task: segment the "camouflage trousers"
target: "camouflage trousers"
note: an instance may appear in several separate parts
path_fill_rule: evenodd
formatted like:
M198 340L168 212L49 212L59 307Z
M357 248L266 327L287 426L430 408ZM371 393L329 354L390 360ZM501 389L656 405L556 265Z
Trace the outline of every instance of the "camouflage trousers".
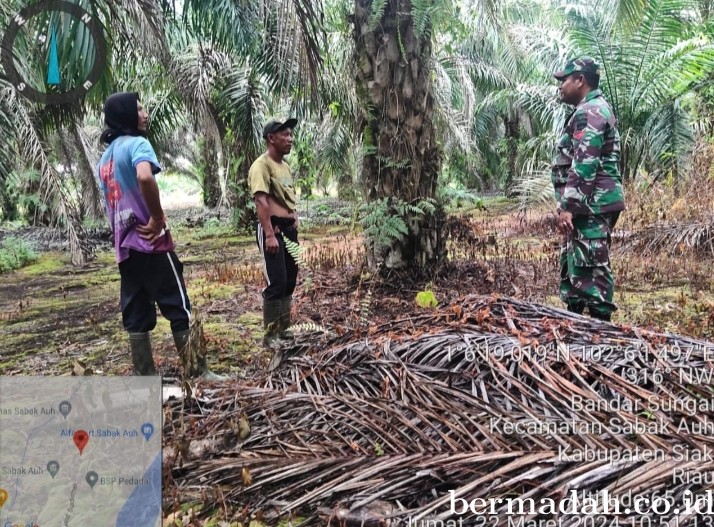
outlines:
M616 212L599 215L573 217L574 230L562 242L560 256L560 297L570 310L582 313L586 306L592 314L608 315L618 309L613 302L614 292L614 280L610 260L611 234L620 213Z

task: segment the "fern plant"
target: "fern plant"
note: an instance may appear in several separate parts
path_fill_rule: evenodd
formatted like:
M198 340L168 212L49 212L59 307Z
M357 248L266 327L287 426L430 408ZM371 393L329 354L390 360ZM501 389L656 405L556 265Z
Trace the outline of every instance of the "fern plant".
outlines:
M372 3L371 8L371 12L369 24L371 30L374 31L378 25L385 12L386 8L388 4L388 0L377 0Z
M438 193L440 201L449 207L458 208L464 205L471 204L477 209L485 209L484 200L474 191L460 187L448 186L443 186L439 188Z
M377 250L388 247L394 242L409 234L408 221L420 218L425 215L433 214L436 210L435 199L425 199L410 203L392 198L383 198L371 202L362 206L361 210L363 214L361 221L365 235L372 247Z
M305 247L302 246L285 237L283 237L286 249L288 253L294 260L300 269L304 270L303 288L306 293L310 291L313 282L311 270L310 270L304 257Z
M390 213L390 203L388 198L383 198L362 206L363 216L361 220L365 235L371 244L376 247L383 246L388 246L392 240L400 239L404 235L408 235L408 227L404 218L400 215Z
M333 334L328 328L311 321L307 322L296 324L290 327L291 332L295 335L301 334L314 333L323 333L329 335Z

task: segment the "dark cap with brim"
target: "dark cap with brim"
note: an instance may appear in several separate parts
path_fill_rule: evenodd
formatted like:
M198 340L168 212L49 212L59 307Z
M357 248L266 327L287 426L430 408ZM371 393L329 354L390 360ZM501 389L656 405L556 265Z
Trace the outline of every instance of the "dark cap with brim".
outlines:
M598 64L590 57L581 57L572 60L566 64L565 69L553 73L553 75L557 80L561 81L571 74L580 72L585 73L592 73L598 75L600 74L600 69Z
M290 118L286 120L278 119L275 118L268 121L263 128L263 138L266 138L270 134L276 133L280 131L288 128L293 129L297 125L298 121L294 118Z

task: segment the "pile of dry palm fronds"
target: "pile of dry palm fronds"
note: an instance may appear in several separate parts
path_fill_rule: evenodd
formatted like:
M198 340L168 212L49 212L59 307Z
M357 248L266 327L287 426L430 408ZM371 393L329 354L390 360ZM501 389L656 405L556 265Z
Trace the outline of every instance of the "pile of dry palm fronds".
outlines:
M283 364L271 375L251 382L198 388L193 397L169 404L165 429L167 476L180 496L223 504L273 525L280 518L299 516L308 525L447 525L438 521L461 519L463 525L484 525L483 518L468 510L456 516L451 509L452 498L515 499L493 507L488 525L517 525L520 520L558 519L558 525L573 526L582 521L581 514L540 514L539 499L551 499L558 504L574 490L602 499L604 490L624 501L630 494L649 498L666 492L671 506L666 514L646 508L620 510L619 521L676 519L685 526L697 516L682 505L686 490L698 495L709 486L700 475L714 470L714 460L696 455L714 448L714 437L700 427L714 419L714 390L702 380L714 366L713 344L607 324L552 308L496 297L471 296L454 305L376 327L361 335L299 337L285 352ZM536 514L517 515L519 504L530 510L529 498L535 499ZM674 469L694 475L676 479ZM455 501L457 513L463 512L462 501Z

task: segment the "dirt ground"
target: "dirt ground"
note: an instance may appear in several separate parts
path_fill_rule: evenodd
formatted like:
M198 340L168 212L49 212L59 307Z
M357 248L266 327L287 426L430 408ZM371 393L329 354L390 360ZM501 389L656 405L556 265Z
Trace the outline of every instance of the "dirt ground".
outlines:
M547 214L518 215L506 203L469 214L450 226L449 262L433 276L420 279L394 273L378 280L363 266L362 239L345 227L308 227L301 232L304 262L294 303L294 322L320 324L341 332L360 327L382 324L418 311L414 298L419 291L430 290L442 305L468 293L499 294L560 306L557 296L557 270L558 238ZM127 339L122 329L118 302L119 276L111 249L104 243L95 260L82 269L70 266L66 252L44 252L38 262L21 270L0 276L0 375L31 374L66 375L88 368L98 374L130 374L131 368ZM235 236L227 224L194 222L177 213L172 225L179 255L185 264L185 274L191 300L203 317L210 362L217 371L242 376L265 364L266 358L260 347L262 276L256 247L251 236ZM706 338L714 338L714 283L709 276L712 261L694 256L646 258L616 252L613 260L617 283L616 300L620 307L613 321ZM157 365L167 375L178 370L168 324L161 317L152 335Z
M449 225L449 262L431 276L418 278L396 273L377 278L364 265L362 237L344 226L302 226L302 267L294 298L293 323L320 325L340 334L353 330L360 335L377 326L416 315L425 308L416 305L416 294L429 290L441 306L468 294L498 294L559 307L557 265L559 240L551 218L545 212L520 216L509 204L499 203L483 210L468 212ZM49 375L95 374L130 375L132 370L126 334L122 330L119 308L119 274L105 234L97 233L97 257L84 269L71 266L68 253L56 250L63 245L53 238L37 262L16 272L0 274L0 375L42 374ZM196 220L183 211L171 211L170 218L178 253L185 265L185 276L192 304L202 317L210 365L216 371L247 380L267 366L269 358L259 345L262 334L261 295L263 281L257 248L251 235L236 236L224 217ZM714 340L714 281L710 277L711 259L691 255L642 258L622 251L616 236L613 264L617 282L615 323L640 326ZM160 317L152 339L158 369L171 378L180 372L167 321ZM176 508L168 507L172 517L190 518L196 504L177 496Z

